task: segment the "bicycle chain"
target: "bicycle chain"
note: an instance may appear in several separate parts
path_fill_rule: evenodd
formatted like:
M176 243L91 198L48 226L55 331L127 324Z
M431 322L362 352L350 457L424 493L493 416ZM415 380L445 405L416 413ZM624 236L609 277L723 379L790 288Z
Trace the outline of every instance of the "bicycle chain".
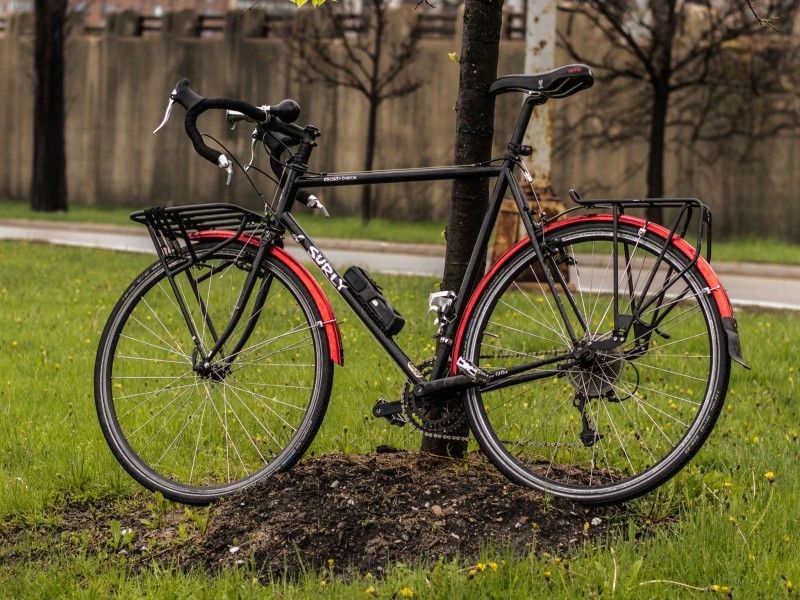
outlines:
M426 437L455 441L469 441L470 437L451 434L445 432L463 423L466 414L463 414L453 422L443 427L443 432L436 431L429 428L437 426L430 422L423 427L408 415L415 414L414 409L409 402L408 383L401 399L403 409L400 415L403 420L422 435ZM516 445L549 447L553 448L564 447L583 447L582 443L534 442L517 442ZM480 359L507 358L517 358L520 353L500 353L491 355L481 355ZM533 357L555 356L562 353L562 351L553 350L526 354ZM425 368L431 368L434 359L429 359L417 366L422 373ZM425 422L425 418L420 416L421 421Z

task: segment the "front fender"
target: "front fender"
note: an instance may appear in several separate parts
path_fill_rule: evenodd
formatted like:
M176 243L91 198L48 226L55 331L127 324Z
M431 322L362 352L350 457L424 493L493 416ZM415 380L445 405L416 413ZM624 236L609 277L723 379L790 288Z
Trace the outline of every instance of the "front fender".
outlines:
M319 284L302 264L280 247L272 245L269 250L270 255L282 263L292 271L309 291L321 315L329 345L330 357L336 364L343 365L343 346L339 326L331 306L328 300ZM190 234L191 240L212 241L223 241L236 236L236 232L227 230L206 230ZM239 238L244 243L257 248L260 244L260 239L255 237L244 235Z
M742 357L737 325L727 293L709 263L702 256L697 259L696 265L711 292L722 318L722 325L727 337L729 354L732 359L748 369ZM512 247L497 260L479 283L468 303L456 334L453 347L452 366L452 374L457 374L457 361L461 354L465 331L474 310L484 291L496 273L512 260L517 255L530 245L530 238L526 237ZM612 214L595 214L578 216L545 225L545 235L571 225L588 222L612 222L613 218ZM644 227L650 232L666 240L671 232L667 228L634 216L622 215L618 221L640 228ZM688 258L692 259L695 255L695 249L681 237L673 236L673 245Z

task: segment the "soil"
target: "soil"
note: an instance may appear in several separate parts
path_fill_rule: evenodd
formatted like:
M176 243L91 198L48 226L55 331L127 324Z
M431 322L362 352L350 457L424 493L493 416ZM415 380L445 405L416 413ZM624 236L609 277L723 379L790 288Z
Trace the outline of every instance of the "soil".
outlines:
M342 574L371 572L376 575L399 563L411 566L456 558L466 561L475 560L486 546L520 555L533 551L567 556L585 543L604 543L619 516L621 509L585 507L515 486L478 454L463 463L416 452L387 452L368 455L325 455L304 460L293 468L213 506L207 514L204 509L181 507L149 497L134 504L106 506L69 505L56 534L63 544L88 545L90 550L123 556L131 565L150 565L155 561L186 569L202 567L214 572L236 564L252 563L266 577L296 573L309 568L333 568ZM131 544L115 543L110 527L115 520L122 530L133 529Z

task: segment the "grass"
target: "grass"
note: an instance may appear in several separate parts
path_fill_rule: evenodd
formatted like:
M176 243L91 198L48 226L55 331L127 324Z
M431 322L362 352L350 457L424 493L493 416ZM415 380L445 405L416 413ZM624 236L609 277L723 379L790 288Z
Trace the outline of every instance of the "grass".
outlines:
M316 215L301 214L298 219L311 236L344 239L368 239L382 241L443 245L445 241L443 234L446 222L412 222L387 219L374 219L365 226L359 217L334 215L329 219ZM792 265L800 265L800 245L779 240L752 236L747 238L730 240L713 239L713 261L770 263ZM128 216L134 209L130 208L103 206L72 206L68 212L50 213L33 212L25 202L4 200L0 202L0 219L43 219L75 223L82 222L117 225L133 225Z
M201 571L187 573L155 566L134 573L119 556L88 552L79 540L67 551L48 526L61 520L66 501L121 501L145 494L116 463L105 445L94 412L92 382L94 353L106 318L121 291L150 260L147 256L33 244L0 242L0 366L0 582L1 596L18 598L67 597L262 597L303 598L356 597L403 598L554 597L675 598L732 596L742 598L791 598L800 582L800 563L796 551L800 533L800 466L798 368L793 349L800 343L796 314L737 310L745 359L754 368L750 372L735 366L724 412L711 438L687 468L658 491L628 505L633 516L619 524L618 533L598 547L586 545L559 556L511 556L488 545L479 565L457 561L414 569L396 568L382 579L344 579L313 571L295 581L258 582L252 565L213 576ZM377 397L395 398L403 379L339 303L333 309L344 319L343 330L347 367L337 369L331 408L313 449L317 453L336 451L367 452L382 443L416 449L420 439L406 431L364 419ZM399 337L400 345L416 339L413 354L421 359L430 354L433 323L424 321L427 293L435 289L435 279L381 277L380 282L409 323ZM21 530L28 534L12 543L6 534ZM19 558L30 553L38 558L31 565Z

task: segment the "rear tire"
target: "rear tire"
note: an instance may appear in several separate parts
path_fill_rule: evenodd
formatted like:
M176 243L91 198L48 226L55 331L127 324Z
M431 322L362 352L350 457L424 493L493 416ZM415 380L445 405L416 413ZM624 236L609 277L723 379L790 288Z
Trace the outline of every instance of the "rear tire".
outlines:
M242 318L214 365L199 369L195 345L161 262L156 262L134 281L116 305L106 325L98 350L95 373L96 409L105 438L118 461L140 484L178 502L207 504L294 465L308 448L322 421L330 395L333 367L320 313L309 291L283 263L268 256ZM200 337L202 346L207 352L227 323L253 261L255 249L233 243L176 277L176 283ZM224 361L250 323L256 323L243 348L227 367ZM253 317L254 300L260 284L269 284L266 300ZM208 321L203 318L202 306L207 307ZM212 246L198 245L199 252Z
M728 385L730 359L719 310L698 267L692 266L669 286L661 300L640 314L644 324L663 318L655 331L631 328L624 343L616 349L583 353L581 364L575 364L574 347L532 247L522 250L492 278L475 308L466 332L462 356L485 371L495 372L549 357L564 356L562 360L539 368L547 376L492 391L469 390L464 403L473 432L483 451L504 474L521 485L588 504L603 504L627 500L650 491L676 474L704 443L720 413ZM610 222L585 222L560 227L549 242L569 274L569 286L586 329L560 290L572 328L581 344L605 342L613 335L613 234ZM645 284L653 270L656 283L677 275L690 261L675 246L669 247L660 266L653 268L666 240L648 232L641 237L639 228L620 222L618 231L619 307L621 314L632 314L631 304L641 302ZM650 298L659 285L654 283L644 296Z

